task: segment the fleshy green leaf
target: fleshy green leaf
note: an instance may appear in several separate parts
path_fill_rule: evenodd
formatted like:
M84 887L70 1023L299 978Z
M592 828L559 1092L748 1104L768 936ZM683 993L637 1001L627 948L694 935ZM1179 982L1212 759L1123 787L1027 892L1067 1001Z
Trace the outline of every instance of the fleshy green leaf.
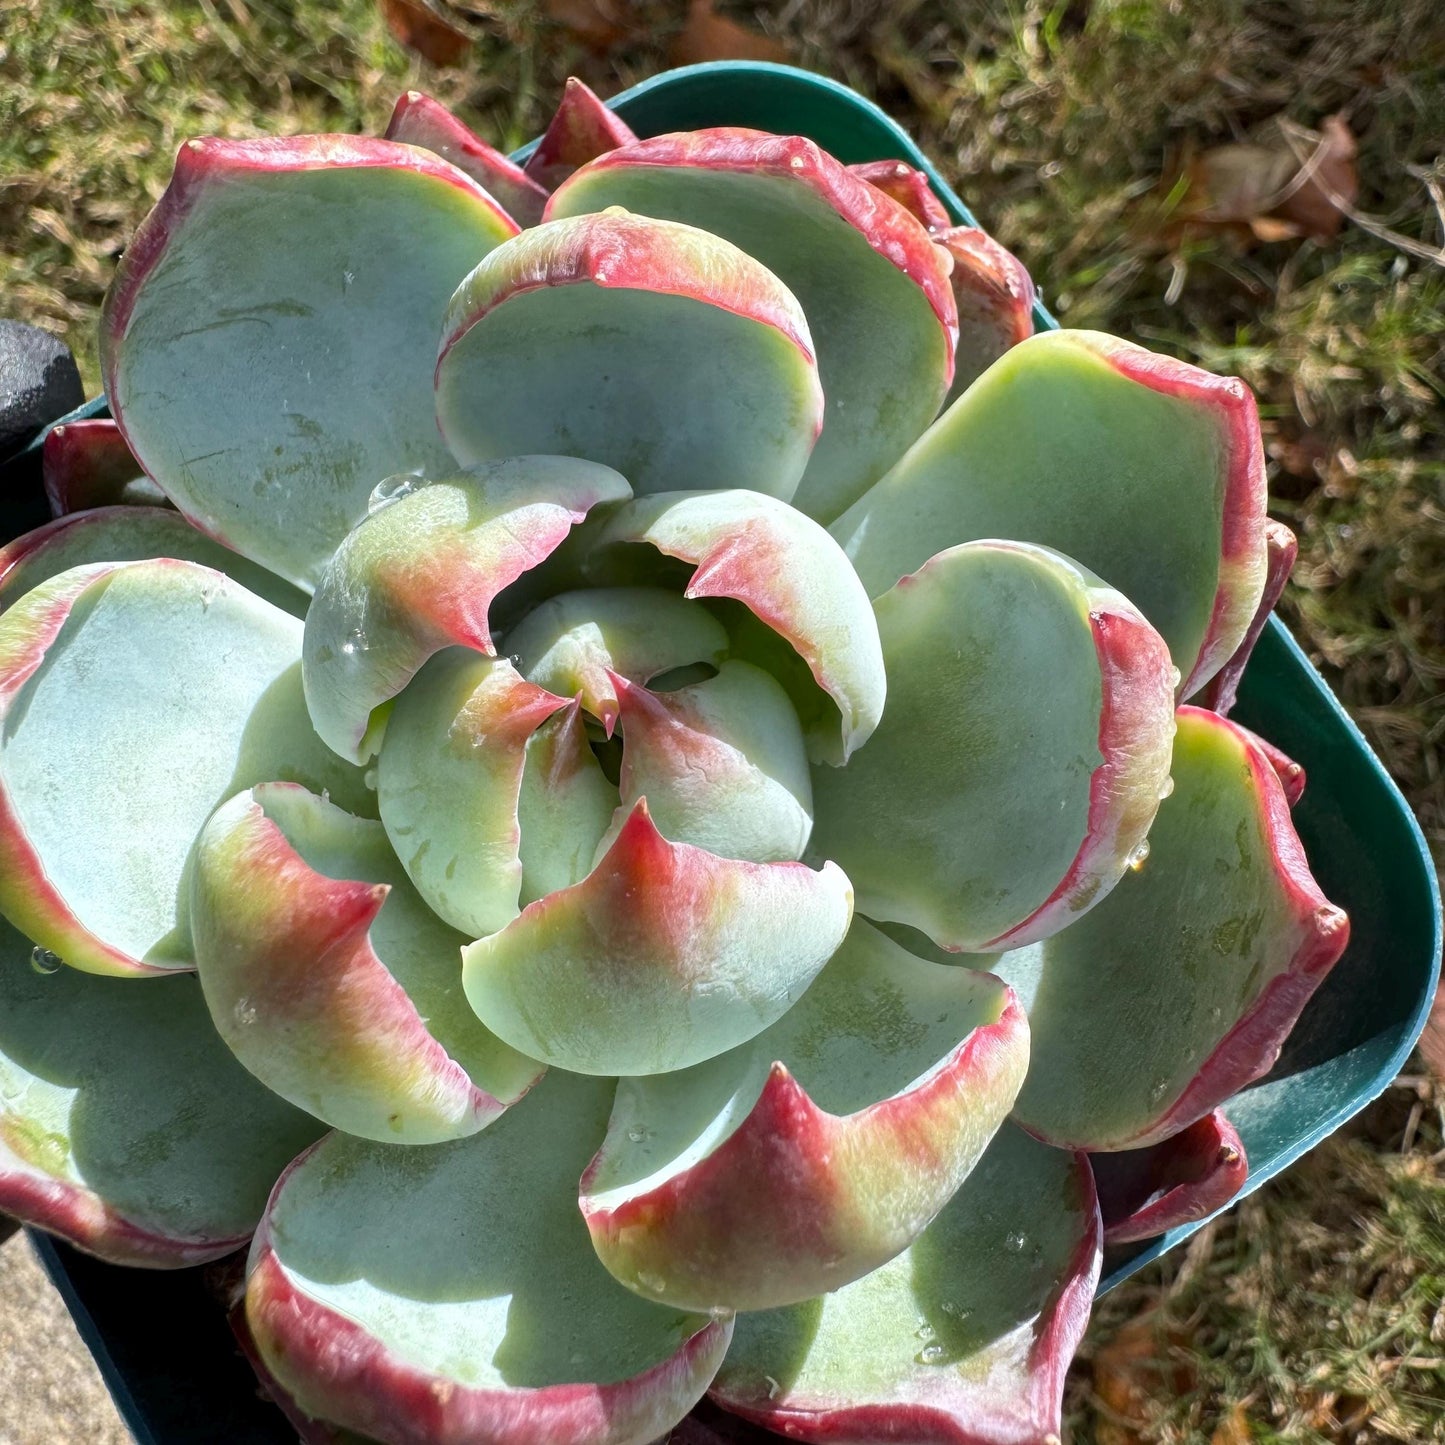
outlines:
M528 741L517 809L522 870L520 903L525 906L556 891L579 883L590 871L599 845L617 805L617 789L607 780L589 744L579 705L575 702L543 723Z
M883 712L887 684L877 631L867 596L839 548L819 524L778 499L745 491L671 493L640 499L618 508L589 542L588 570L606 578L616 569L646 568L634 544L643 543L694 568L684 590L687 598L731 599L741 604L762 626L734 628L734 652L773 671L793 698L813 759L841 765L871 734Z
M1173 721L1169 659L1160 638L1124 598L1059 554L1025 544L979 541L942 552L874 603L889 676L889 706L875 735L844 770L815 769L812 856L837 858L853 879L864 916L909 924L943 947L985 952L1055 932L1108 892L1145 836L1167 779Z
M449 447L466 464L532 452L582 456L615 467L639 495L682 488L746 488L791 498L822 426L823 402L808 326L792 293L760 264L725 240L686 226L613 211L540 225L496 249L462 282L448 307L436 375L436 415Z
M73 567L97 563L113 563L169 557L194 562L226 574L249 591L298 618L305 616L309 600L306 594L265 569L205 536L169 507L143 506L110 506L62 516L0 548L0 612L41 583Z
M852 913L852 891L842 871L829 862L818 873L798 863L757 864L724 859L687 844L671 844L660 835L640 802L601 861L581 883L532 903L503 930L476 942L465 953L464 982L469 1000L491 1030L532 1057L584 1074L643 1074L678 1069L732 1048L767 1027L793 1004L843 940Z
M101 349L106 392L117 421L141 464L188 517L205 531L309 591L327 558L365 511L368 495L381 478L415 469L437 476L453 466L431 418L432 377L439 329L448 298L479 257L517 230L496 202L457 169L413 147L367 138L312 136L243 141L191 140L181 148L171 186L125 252L103 315Z
M75 966L97 972L134 973L193 966L185 903L187 870L194 842L214 808L242 788L275 779L303 782L356 812L374 806L360 773L327 750L309 726L301 686L301 623L217 572L190 562L165 559L74 568L31 590L0 617L0 908L28 935Z
M377 767L378 802L383 823L411 880L428 904L443 918L472 938L501 929L518 914L523 868L520 856L519 799L528 744L536 729L568 702L523 679L509 661L454 648L432 657L403 692L391 713Z
M198 970L212 1019L221 1036L251 1072L281 1096L345 1132L382 1141L415 1144L457 1138L485 1127L534 1083L542 1068L499 1042L477 1021L462 992L460 957L466 939L441 923L410 887L379 823L353 817L296 785L268 784L239 795L217 811L201 836L192 877L191 914Z
M388 140L418 146L435 153L475 180L522 226L535 225L541 218L548 192L508 158L480 138L434 99L413 89L399 97L384 137Z
M593 161L561 185L547 205L548 219L598 212L613 206L698 227L738 246L773 272L801 302L815 344L827 408L824 429L793 501L803 511L826 522L836 516L890 466L933 419L952 375L956 314L944 255L908 211L806 139L727 128L655 137L622 147ZM684 478L672 485L697 485Z
M1256 610L1265 574L1265 473L1256 406L1247 388L1235 378L1222 378L1098 332L1052 330L1011 348L940 418L888 475L831 526L875 598L942 548L982 538L1014 538L1053 547L1073 557L1128 596L1167 641L1187 697L1217 671L1239 644Z
M683 1416L702 1394L727 1348L733 1322L648 1304L617 1285L597 1261L575 1206L574 1184L604 1126L612 1084L556 1073L543 1080L523 1104L473 1138L422 1149L404 1149L333 1135L295 1163L278 1187L256 1239L247 1294L247 1321L267 1367L306 1412L398 1445L474 1440L496 1445L647 1445Z
M1041 1138L1077 1147L1110 1150L1138 1148L1177 1133L1269 1069L1302 1007L1341 954L1349 935L1346 916L1324 898L1311 875L1271 763L1233 725L1202 709L1180 708L1173 760L1174 791L1159 808L1147 857L1097 909L1051 940L1003 956L994 968L1015 985L1030 1012L1036 1062L1014 1112L1018 1122Z
M660 674L700 662L716 666L728 648L727 630L703 605L657 587L614 587L567 592L541 603L506 634L505 645L525 678L559 695L579 697L583 707L611 734L620 707L612 673L641 684Z
M874 1273L838 1291L788 1309L743 1316L710 1395L725 1408L796 1440L863 1445L886 1439L899 1445L1044 1445L1059 1441L1066 1368L1084 1333L1100 1266L1100 1215L1084 1158L1048 1148L1005 1125L956 1195L909 1249Z
M324 570L306 620L304 658L306 697L318 734L343 757L361 763L376 752L386 719L376 711L401 691L428 658L452 643L494 654L488 611L498 592L515 588L560 545L593 506L630 496L626 482L609 468L570 457L518 456L411 491L400 479L397 498L371 513L345 539Z
M1008 1111L1028 1065L1028 1037L1021 1010L1005 987L987 974L922 962L858 919L843 946L797 1005L744 1048L678 1073L621 1080L607 1139L583 1180L581 1205L600 1257L618 1278L648 1297L700 1308L769 1309L841 1287L882 1264L913 1240L968 1174Z
M1119 1244L1149 1238L1184 1224L1200 1220L1224 1207L1240 1190L1248 1174L1248 1162L1239 1134L1218 1109L1171 1137L1143 1149L1091 1154L1090 1161L1098 1190L1107 1244Z
M38 952L32 966L31 944L0 920L0 1210L115 1263L177 1268L221 1257L243 1245L258 1221L274 1180L292 1155L317 1139L322 1127L253 1080L213 1031L194 978L157 979L144 984L82 975Z
M746 662L727 659L713 678L660 694L632 684L618 686L624 742L621 766L619 828L638 800L646 798L657 828L669 840L692 844L724 857L764 863L801 859L811 831L811 786L802 731L786 693L768 674Z
M810 516L830 521L889 468L936 414L952 373L957 322L945 258L909 212L801 136L768 136L761 131L721 129L652 137L603 155L563 184L548 203L548 220L615 207L700 227L757 257L802 303L816 346L828 411L815 453L792 501ZM697 486L680 474L670 487ZM738 476L733 486L754 486Z

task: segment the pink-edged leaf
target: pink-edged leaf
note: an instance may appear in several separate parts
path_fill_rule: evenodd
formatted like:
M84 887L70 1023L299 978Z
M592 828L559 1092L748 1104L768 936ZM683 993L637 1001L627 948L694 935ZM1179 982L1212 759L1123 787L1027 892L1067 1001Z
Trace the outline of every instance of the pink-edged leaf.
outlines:
M555 113L524 168L526 175L545 191L552 191L579 168L599 156L636 141L636 135L620 116L606 106L592 90L576 77L569 77Z
M1003 955L993 966L1016 987L1029 1009L1036 1059L1014 1115L1027 1130L1051 1142L1097 1150L1140 1149L1187 1128L1271 1068L1300 1011L1346 947L1350 928L1345 914L1326 899L1313 879L1273 765L1242 730L1211 712L1186 706L1178 711L1172 774L1175 790L1161 805L1149 838L1149 852L1099 907L1051 940Z
M170 505L165 497L145 475L114 420L97 418L58 424L47 433L42 444L42 479L52 516L56 517L96 507L121 504Z
M240 794L217 811L198 841L191 881L191 925L202 986L215 1028L245 1066L276 1093L350 1134L397 1143L432 1143L469 1134L485 1127L534 1083L542 1068L504 1046L477 1023L461 991L459 959L465 938L442 925L411 890L378 822L355 818L294 784L267 784Z
M325 561L365 512L372 488L385 477L414 470L436 477L453 466L429 413L437 334L449 295L481 256L518 229L496 200L456 167L419 148L367 137L303 136L252 140L192 139L181 148L172 182L125 252L102 314L101 357L106 394L120 428L146 472L198 527L309 591Z
M542 224L489 255L458 288L447 311L436 373L436 416L449 447L464 464L536 451L584 456L617 468L639 495L688 486L707 489L743 487L791 498L822 426L823 402L808 325L794 296L764 266L725 240L694 228L613 210Z
M384 138L432 151L468 175L493 196L517 222L525 227L539 223L549 193L511 160L480 138L440 103L421 92L410 89L397 100Z
M1202 1219L1224 1207L1241 1190L1249 1170L1243 1143L1221 1110L1215 1110L1177 1134L1143 1149L1094 1154L1089 1157L1099 1195L1107 1245L1120 1244L1150 1238L1173 1228Z
M630 496L626 482L608 467L562 456L517 456L427 485L373 512L348 535L324 569L306 620L303 657L306 697L315 728L328 745L344 757L361 763L377 751L385 717L374 713L404 688L430 656L452 644L494 654L489 615L494 598L545 560L594 506Z
M876 734L844 770L814 769L814 829L809 856L836 858L849 872L864 916L910 925L944 948L988 953L1062 930L1114 888L1148 831L1167 781L1173 722L1170 661L1162 640L1124 597L1057 553L1029 544L981 540L942 552L874 603L889 676L889 704Z
M587 567L605 576L610 567L631 563L629 544L642 542L695 568L684 592L687 598L730 599L741 604L763 627L734 628L736 651L773 671L788 692L802 722L811 758L839 766L869 738L883 713L887 682L877 629L865 592L836 544L819 524L775 498L745 491L664 493L620 507L595 537Z
M355 811L374 806L359 770L340 762L308 725L301 685L301 623L215 570L185 560L158 559L72 568L30 590L0 616L0 909L28 936L76 967L102 973L143 974L194 967L183 888L193 844L213 810L239 787L278 777L302 781ZM139 509L148 520L180 521L159 509ZM85 514L52 525L85 524Z
M1256 402L1245 385L1099 332L1062 330L1039 333L1010 348L949 408L889 474L830 527L875 597L947 546L977 539L1015 537L1066 553L1125 593L1164 638L1181 675L1178 698L1189 697L1236 651L1256 613L1266 576L1266 481Z
M945 405L956 399L1007 350L1032 335L1035 291L1031 277L1021 261L980 228L961 226L935 233L935 241L947 251L954 262L950 279L958 310L959 336L955 373Z
M1100 1268L1102 1233L1092 1179L1085 1156L1047 1148L1006 1125L950 1202L904 1253L857 1283L790 1309L740 1316L732 1348L709 1394L716 1404L791 1439L852 1445L1046 1445L1060 1440L1062 1399L1067 1366L1084 1333ZM728 1431L725 1440L756 1440Z
M648 1445L681 1419L704 1392L731 1340L732 1320L654 1306L618 1286L598 1263L575 1207L574 1184L604 1126L613 1085L556 1071L489 1129L471 1138L423 1149L400 1149L333 1135L296 1161L277 1186L255 1240L246 1301L247 1322L264 1363L304 1413L397 1445L487 1440L488 1445Z
M621 1081L606 1140L582 1181L581 1206L599 1255L616 1277L647 1297L686 1307L751 1310L786 1305L844 1285L882 1264L912 1242L969 1173L1011 1106L1027 1066L1028 1037L1021 1010L1008 990L990 975L917 960L859 919L840 950L797 1005L745 1047L682 1072Z
M932 234L947 231L952 223L946 209L935 193L925 173L903 162L894 159L852 164L847 168L851 174L873 185L907 210Z
M700 664L715 668L729 650L728 632L704 605L657 586L583 589L565 592L540 603L506 634L505 646L527 678L557 694L575 697L611 738L620 707L615 677L644 685L660 674Z
M829 522L884 472L934 417L952 375L957 316L945 255L909 211L808 140L736 128L718 128L646 139L600 156L563 183L548 203L549 219L619 207L696 227L731 241L773 272L798 299L808 319L828 406L823 431L793 502L810 515Z
M0 920L0 1211L114 1263L176 1269L222 1257L247 1242L270 1188L289 1156L315 1140L321 1127L254 1081L215 1035L194 978L160 979L145 983L90 977L33 954L30 942Z
M298 618L304 617L310 599L299 589L201 533L169 506L128 505L99 507L61 516L0 548L0 613L38 585L75 566L166 558L192 561L225 574L258 596Z
M795 861L803 856L811 830L811 785L803 736L787 694L769 674L745 661L728 658L712 678L659 694L620 678L616 679L624 744L619 781L621 797L618 826L644 797L659 829L669 839L698 846L724 857L761 862Z
M1225 717L1232 710L1246 666L1271 613L1282 595L1298 555L1298 540L1291 529L1273 518L1265 522L1266 578L1256 612L1239 646L1217 673L1200 692L1198 702Z
M1235 724L1238 732L1268 760L1280 783L1289 807L1295 807L1303 795L1307 781L1306 770L1274 744L1256 733Z
M432 658L400 695L391 713L377 767L378 809L392 843L418 892L439 916L471 938L496 931L517 916L523 877L519 800L528 748L536 731L568 702L521 677L510 662L453 648Z
M533 902L505 928L465 949L463 979L468 997L484 1024L529 1056L578 1072L607 1075L656 1073L681 1068L728 1050L761 1031L791 1006L842 942L852 914L852 891L842 871L830 863L817 872L797 863L758 864L728 859L662 838L641 800L591 873L578 884Z

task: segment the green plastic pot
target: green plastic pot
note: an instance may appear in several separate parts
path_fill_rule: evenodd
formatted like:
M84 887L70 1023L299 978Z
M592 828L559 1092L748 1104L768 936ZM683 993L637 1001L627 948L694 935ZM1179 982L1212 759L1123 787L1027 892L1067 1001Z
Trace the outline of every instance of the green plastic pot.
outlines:
M1400 1071L1423 1027L1438 980L1441 944L1440 892L1432 861L1410 808L1349 717L1280 622L1272 617L1246 672L1232 717L1276 743L1307 769L1308 787L1293 815L1320 886L1352 916L1350 948L1306 1009L1271 1074L1224 1106L1246 1146L1251 1170L1242 1192L1249 1193L1311 1148L1374 1099ZM232 1445L291 1445L295 1437L278 1412L256 1398L255 1384L197 1270L152 1275L105 1265L38 1235L34 1241L140 1445L200 1445L223 1437ZM957 223L975 219L902 129L874 105L836 82L785 66L726 61L671 71L632 88L610 103L641 136L726 124L808 136L847 163L896 157L923 170ZM0 479L0 541L43 521L38 442L12 461ZM1194 1232L1197 1223L1109 1253L1100 1294ZM165 1348L133 1328L138 1316L167 1321ZM1038 328L1058 326L1041 304L1034 309ZM103 398L74 415L103 415Z

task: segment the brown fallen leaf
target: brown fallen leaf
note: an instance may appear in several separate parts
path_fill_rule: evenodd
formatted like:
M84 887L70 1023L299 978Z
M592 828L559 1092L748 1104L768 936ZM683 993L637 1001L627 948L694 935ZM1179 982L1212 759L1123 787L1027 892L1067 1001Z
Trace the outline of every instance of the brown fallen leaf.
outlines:
M1243 241L1277 241L1307 236L1323 242L1336 235L1358 197L1357 143L1342 115L1328 117L1317 134L1280 119L1276 127L1278 141L1267 144L1241 143L1210 148L1187 161L1183 170L1188 183L1187 193L1166 228L1166 237L1174 245L1189 234L1228 232Z
M1241 1402L1234 1405L1222 1419L1210 1437L1210 1445L1250 1445L1254 1438L1245 1405Z
M781 63L789 60L789 51L781 42L716 13L713 0L691 0L685 25L674 37L669 46L670 64L680 66L720 60L749 60Z
M1167 1394L1181 1395L1192 1389L1196 1382L1192 1368L1176 1354L1185 1337L1177 1325L1163 1326L1153 1312L1146 1312L1123 1326L1095 1356L1092 1364L1093 1390L1102 1409L1096 1424L1095 1445L1149 1445L1153 1438L1151 1401Z
M1429 1070L1441 1081L1445 1083L1445 983L1442 983L1435 996L1429 1017L1417 1046L1421 1056Z
M595 54L604 55L643 29L628 0L544 0L542 8L549 20L563 28Z
M421 0L380 0L380 9L387 28L398 42L438 67L457 67L465 60L472 47L472 39Z

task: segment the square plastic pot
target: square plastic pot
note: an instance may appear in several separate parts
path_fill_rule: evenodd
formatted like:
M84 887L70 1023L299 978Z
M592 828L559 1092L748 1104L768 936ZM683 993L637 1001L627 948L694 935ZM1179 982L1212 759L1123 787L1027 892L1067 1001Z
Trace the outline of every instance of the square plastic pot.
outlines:
M1309 785L1293 816L1322 889L1350 912L1350 948L1305 1011L1272 1073L1224 1106L1245 1144L1251 1166L1244 1194L1286 1167L1374 1099L1399 1072L1424 1024L1438 979L1441 941L1440 894L1430 855L1409 807L1361 735L1283 625L1271 618L1244 678L1233 717L1277 744L1307 769ZM279 1412L258 1397L255 1379L235 1348L221 1312L195 1269L167 1274L117 1269L38 1235L34 1242L140 1445L197 1445L223 1438L231 1445L292 1445L296 1437ZM957 223L975 220L905 133L873 104L835 82L792 68L754 63L715 63L668 72L619 95L611 104L641 136L726 124L809 136L846 163L898 158L924 170ZM0 472L0 543L45 519L36 442ZM1200 1228L1198 1223L1109 1253L1099 1291L1105 1291ZM1058 326L1041 305L1034 315L1039 328ZM103 415L103 399L75 415Z

